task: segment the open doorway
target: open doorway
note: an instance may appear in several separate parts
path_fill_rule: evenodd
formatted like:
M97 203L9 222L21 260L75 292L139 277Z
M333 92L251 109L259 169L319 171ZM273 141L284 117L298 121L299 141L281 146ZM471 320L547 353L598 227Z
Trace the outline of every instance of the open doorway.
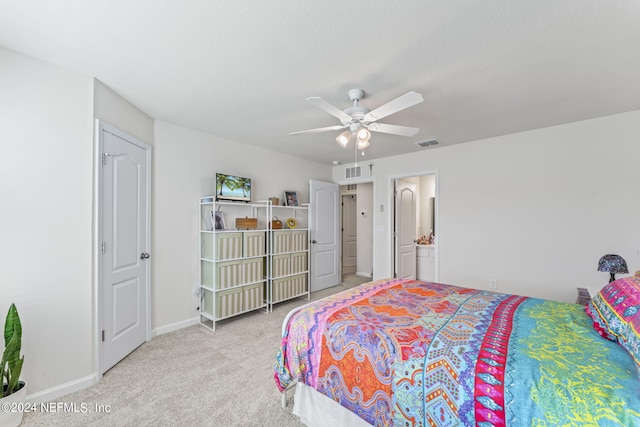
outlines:
M371 280L373 275L373 182L343 185L340 189L342 202L341 217L341 241L342 276L343 282L356 281L361 282Z
M437 231L436 208L437 199L436 190L436 173L426 173L422 175L399 177L393 181L394 189L394 201L393 226L392 232L394 277L411 278L433 282L438 280L437 267L437 252L436 237Z

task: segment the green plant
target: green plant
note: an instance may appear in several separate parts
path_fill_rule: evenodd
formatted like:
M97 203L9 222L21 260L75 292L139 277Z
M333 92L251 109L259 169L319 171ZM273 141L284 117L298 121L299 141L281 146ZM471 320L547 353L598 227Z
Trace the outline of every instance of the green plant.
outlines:
M19 390L20 388L20 375L25 356L20 357L22 328L20 318L15 304L11 304L5 322L4 331L5 347L0 364L3 385L2 390L1 397L7 396Z

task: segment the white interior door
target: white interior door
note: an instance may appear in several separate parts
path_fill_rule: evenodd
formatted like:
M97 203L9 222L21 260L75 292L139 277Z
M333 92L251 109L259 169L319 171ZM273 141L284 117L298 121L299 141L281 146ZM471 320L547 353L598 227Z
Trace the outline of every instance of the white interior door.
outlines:
M417 262L416 257L416 214L417 198L416 185L406 180L396 180L395 207L395 251L396 277L411 279L415 279Z
M339 208L339 186L334 183L310 180L310 206L309 213L310 235L310 288L312 292L329 287L341 284L340 255Z
M342 274L348 274L357 272L357 207L355 195L344 195L342 198Z
M101 245L99 292L99 306L101 322L101 373L105 372L149 338L149 197L150 169L150 146L104 123L100 123L99 130L100 146L102 150L101 189Z

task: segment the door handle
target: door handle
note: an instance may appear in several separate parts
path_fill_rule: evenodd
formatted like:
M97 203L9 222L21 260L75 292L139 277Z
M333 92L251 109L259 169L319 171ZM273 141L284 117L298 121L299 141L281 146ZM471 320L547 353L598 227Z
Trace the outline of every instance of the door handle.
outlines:
M311 241L312 244L316 244L317 242L318 241L314 239L312 240Z
M151 256L148 253L144 252L140 255L140 259L147 259Z

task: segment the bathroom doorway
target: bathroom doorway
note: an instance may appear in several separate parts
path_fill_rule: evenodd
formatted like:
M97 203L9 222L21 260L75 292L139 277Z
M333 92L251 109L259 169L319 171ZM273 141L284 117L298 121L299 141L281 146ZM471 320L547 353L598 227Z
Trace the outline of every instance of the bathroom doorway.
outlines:
M438 280L437 267L437 212L436 173L426 173L422 175L398 177L394 180L394 204L392 230L394 277L413 278L433 282Z

